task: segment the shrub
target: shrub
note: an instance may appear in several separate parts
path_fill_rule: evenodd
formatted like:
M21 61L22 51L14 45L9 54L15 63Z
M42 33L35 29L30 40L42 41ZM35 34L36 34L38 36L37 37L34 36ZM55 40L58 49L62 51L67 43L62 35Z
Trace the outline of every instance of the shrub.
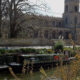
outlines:
M37 48L36 53L41 54L47 54L48 53L47 49L43 48L45 49L38 49Z
M4 49L0 49L0 53L2 54L6 53L6 50Z
M16 50L7 50L8 53L16 53Z
M57 52L63 52L64 46L64 45L63 41L60 40L57 42L56 43L54 46L54 51Z
M49 53L53 53L55 52L51 49L48 49L47 52Z
M22 48L21 47L20 52L25 53L36 53L36 49L26 48Z

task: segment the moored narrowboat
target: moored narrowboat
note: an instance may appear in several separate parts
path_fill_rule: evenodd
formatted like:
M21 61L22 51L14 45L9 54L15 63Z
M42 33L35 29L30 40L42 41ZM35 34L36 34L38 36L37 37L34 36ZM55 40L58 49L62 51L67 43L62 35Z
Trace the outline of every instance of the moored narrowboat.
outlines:
M56 64L61 62L61 58L63 62L68 62L69 58L68 59L68 55L60 54L21 54L19 57L20 62L23 66L24 64L24 60L26 63L26 68L28 66L29 67L33 66L34 69L40 68L41 66L45 68L46 68L53 65L53 66L56 65Z
M8 68L11 67L12 67L13 70L17 71L18 71L21 65L21 64L17 62L17 55L15 54L2 54L4 55L0 55L0 71L8 71ZM18 70L16 70L16 69L17 69Z

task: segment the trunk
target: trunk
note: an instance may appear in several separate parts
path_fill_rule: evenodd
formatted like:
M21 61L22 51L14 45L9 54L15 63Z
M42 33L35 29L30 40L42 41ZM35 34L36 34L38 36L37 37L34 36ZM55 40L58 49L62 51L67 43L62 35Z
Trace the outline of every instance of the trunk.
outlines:
M15 34L14 25L15 27L14 23L10 23L10 38L14 38L15 36Z
M12 4L11 2L9 9L10 14L9 12L10 23L10 39L12 36Z
M16 9L15 0L14 0L10 3L12 3L10 9L11 7L10 12L10 38L16 38L17 34L15 29L16 27ZM14 9L11 8L14 7Z
M2 18L2 13L1 6L2 0L0 0L0 38L1 36L1 30Z
M11 3L9 9L10 14L9 12L10 24L10 38L13 38L15 33L14 32L14 27L13 16L14 18L13 13L13 8L12 10L13 6L13 0L11 0Z

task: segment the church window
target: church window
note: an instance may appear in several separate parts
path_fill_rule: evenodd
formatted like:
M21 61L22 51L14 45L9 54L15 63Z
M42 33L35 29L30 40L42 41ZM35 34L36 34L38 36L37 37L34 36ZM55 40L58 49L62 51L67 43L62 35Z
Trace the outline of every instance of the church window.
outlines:
M76 11L74 12L78 12L78 6L75 6L74 10Z
M70 32L66 32L63 34L65 34L64 38L67 39L69 39L69 36Z
M38 31L35 31L34 34L34 38L37 38L38 36Z
M52 22L53 26L55 26L55 21Z
M65 6L65 11L68 12L68 5Z
M55 39L56 37L56 32L54 30L52 33L52 39Z
M61 27L61 22L59 22L59 27Z
M77 17L75 17L74 22L76 25L77 23Z
M68 24L68 19L66 17L65 22L65 24Z
M46 20L44 24L47 25L48 25L48 22Z
M60 30L59 35L62 35L63 32L61 31Z
M47 37L48 39L48 31L45 31L44 35L46 39Z

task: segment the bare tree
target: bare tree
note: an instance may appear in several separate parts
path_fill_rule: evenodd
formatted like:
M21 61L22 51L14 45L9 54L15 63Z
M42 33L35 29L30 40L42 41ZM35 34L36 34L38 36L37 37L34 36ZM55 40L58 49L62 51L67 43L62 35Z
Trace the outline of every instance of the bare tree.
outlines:
M0 37L1 35L1 29L2 17L2 12L1 8L2 0L0 0Z
M28 0L3 0L3 7L2 12L3 16L1 15L3 18L4 19L8 21L9 23L8 22L9 28L9 37L12 38L16 38L18 33L22 30L22 24L26 21L27 22L25 18L24 19L25 14L29 14L29 15L34 13L35 15L35 9L44 7L42 5L44 4L40 5L30 3ZM1 22L1 16L0 18L0 24ZM1 0L0 1L1 3Z
M8 15L9 23L10 34L10 38L16 37L18 32L19 30L20 32L21 27L20 29L19 24L18 26L19 28L16 28L17 22L18 17L19 18L22 13L18 7L20 4L20 2L24 1L22 0L7 0L7 6L8 4L7 9L8 14L7 12ZM21 13L20 14L20 12L21 12Z
M6 9L6 0L0 0L0 37L2 37L2 26L4 25L2 25L4 21L3 20L6 15L7 17L6 12L7 14Z
M17 36L17 34L21 29L21 25L23 22L23 21L19 23L18 22L17 20L20 19L22 19L20 18L24 16L24 13L30 13L30 12L33 8L35 5L29 5L31 4L27 1L29 0L7 0L8 7L7 5L8 13L8 15L10 28L10 38L13 38Z

